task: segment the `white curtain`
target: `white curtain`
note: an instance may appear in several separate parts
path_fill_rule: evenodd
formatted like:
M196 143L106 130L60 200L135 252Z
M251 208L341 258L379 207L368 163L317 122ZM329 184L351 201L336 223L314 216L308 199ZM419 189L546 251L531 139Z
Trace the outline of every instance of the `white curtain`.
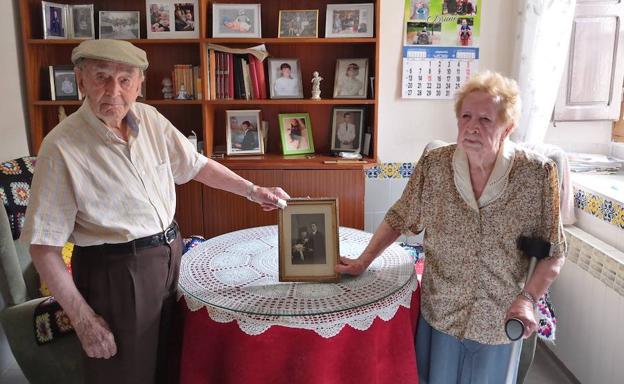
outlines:
M513 0L516 7L517 23L513 68L513 75L519 84L522 101L522 111L519 125L512 134L512 139L517 142L525 142L538 143L542 142L546 134L559 89L560 83L567 58L576 0Z

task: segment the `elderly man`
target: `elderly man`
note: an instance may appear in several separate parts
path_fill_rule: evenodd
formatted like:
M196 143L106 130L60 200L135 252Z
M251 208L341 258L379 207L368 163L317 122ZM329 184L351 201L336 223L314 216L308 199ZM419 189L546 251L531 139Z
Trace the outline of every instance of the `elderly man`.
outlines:
M78 85L86 98L81 107L47 134L39 152L22 239L31 244L30 251L36 268L68 315L85 352L86 383L152 383L165 377L157 369L166 366L165 350L174 302L182 248L179 231L173 219L176 201L174 183L181 184L193 179L205 184L247 197L267 210L274 209L281 198L289 198L281 188L258 187L219 164L197 153L187 139L153 107L135 102L140 91L144 71L148 65L145 52L125 41L107 40L87 40L73 50L72 55ZM73 278L66 272L60 255L62 246L69 239L76 244L72 262Z

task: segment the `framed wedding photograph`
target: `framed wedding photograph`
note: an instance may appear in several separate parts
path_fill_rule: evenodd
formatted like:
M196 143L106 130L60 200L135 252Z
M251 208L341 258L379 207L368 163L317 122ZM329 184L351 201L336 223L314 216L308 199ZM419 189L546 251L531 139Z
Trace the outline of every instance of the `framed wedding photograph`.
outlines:
M69 18L68 16L69 23L69 36L73 39L95 39L94 18L94 4L86 4L84 5L69 5Z
M261 110L226 110L226 151L227 155L257 155L264 154L264 146L263 133L261 123Z
M147 39L195 38L199 38L199 19L198 21L199 9L198 0L146 0Z
M212 8L213 14L212 18L213 24L213 38L230 37L241 37L261 38L261 4L240 4L222 3L220 4L214 3Z
M318 38L318 10L279 10L279 21L278 38L288 37L297 38Z
M333 269L339 260L338 213L338 198L305 198L303 199L288 199L286 208L279 211L278 237L279 247L279 281L335 282L339 280L339 274Z
M46 1L42 1L43 23L44 39L67 39L69 35L67 25L68 6L65 4L60 4Z
M368 58L354 58L352 59L337 59L336 68L333 97L336 98L366 98L367 94L368 76Z
M370 3L362 4L352 4L327 4L326 19L325 38L358 37L373 37L374 23L374 4Z
M270 99L303 98L303 90L300 65L299 59L285 58L268 58L268 65L270 92Z
M140 39L140 11L99 11L99 39Z
M334 107L332 112L331 121L331 152L361 152L361 146L364 127L364 120L365 108L361 107Z
M78 100L82 99L82 96L77 85L76 77L73 69L73 65L52 65L48 67L49 72L50 92L50 96L51 100Z
M289 114L279 114L278 116L282 149L284 155L294 155L314 153L314 148L311 123L309 113L291 113Z

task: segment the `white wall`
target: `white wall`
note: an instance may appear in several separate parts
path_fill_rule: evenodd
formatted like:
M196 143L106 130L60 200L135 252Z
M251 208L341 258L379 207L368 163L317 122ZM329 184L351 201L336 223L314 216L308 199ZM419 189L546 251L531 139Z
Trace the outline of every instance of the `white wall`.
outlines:
M19 38L17 31L20 24L16 25L18 6L16 1L6 1L4 11L0 13L0 53L0 68L2 68L2 100L0 104L0 161L8 160L29 154L27 141L25 120L26 116L22 100L23 90L21 86L18 57L20 54L17 49Z
M400 98L401 88L402 61L401 54L402 44L404 1L398 0L383 0L381 4L381 25L379 97L378 146L379 162L408 162L417 160L426 144L435 138L447 141L456 141L456 124L452 101L404 100ZM513 2L505 1L483 0L481 15L480 54L479 70L495 70L507 75L511 74L511 58L513 54L513 38L515 30L515 21L513 15Z
M551 123L544 140L547 143L558 145L567 151L574 152L584 152L608 154L610 145L613 123L610 121L582 121L580 122L565 122Z

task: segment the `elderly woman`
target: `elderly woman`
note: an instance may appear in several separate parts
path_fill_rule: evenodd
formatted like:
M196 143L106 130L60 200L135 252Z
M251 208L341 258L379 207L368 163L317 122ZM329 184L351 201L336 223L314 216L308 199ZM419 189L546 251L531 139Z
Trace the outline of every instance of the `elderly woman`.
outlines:
M343 258L336 268L339 272L357 275L363 272L373 260L403 232L418 232L425 229L424 244L427 260L422 282L422 305L416 340L418 367L421 383L515 383L520 348L513 348L503 329L507 319L514 318L521 320L525 326L525 338L537 329L533 307L558 274L564 259L564 240L560 223L557 172L555 164L540 155L518 148L507 138L519 120L520 100L516 82L496 73L486 72L472 78L457 94L455 109L458 125L457 143L429 151L420 159L402 196L389 211L363 253L355 260ZM516 247L518 236L538 237L550 243L550 255L539 262L530 280L525 284L529 259Z

